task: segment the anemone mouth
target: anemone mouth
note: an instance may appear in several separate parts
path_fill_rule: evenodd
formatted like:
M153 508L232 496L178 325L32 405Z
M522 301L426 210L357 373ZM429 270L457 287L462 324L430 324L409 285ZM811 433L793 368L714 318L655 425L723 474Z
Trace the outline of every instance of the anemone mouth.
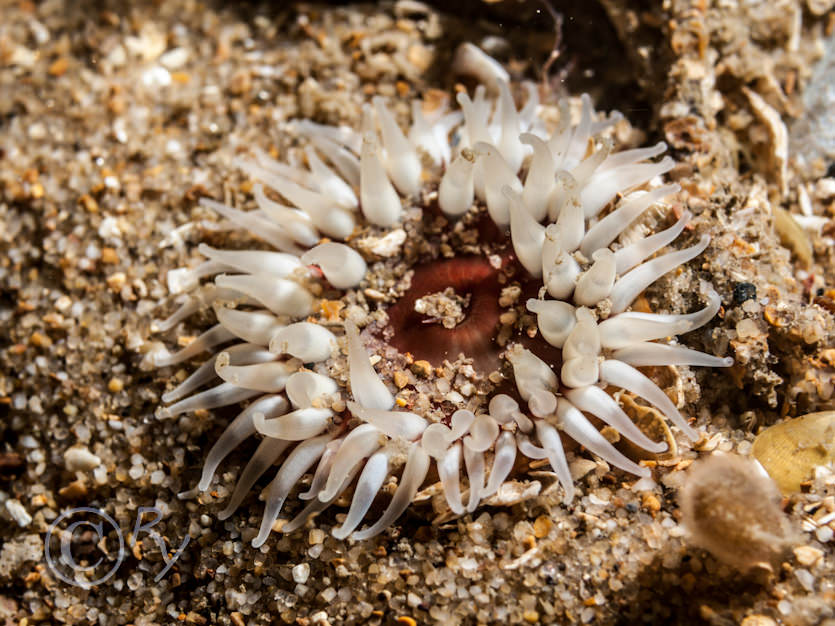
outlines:
M308 142L303 151L306 168L276 162L257 150L239 166L276 193L254 186L255 211L243 211L206 199L200 201L236 226L266 241L274 250L223 250L201 245L204 264L168 274L171 290L188 293L180 309L157 326L168 331L196 310L213 305L219 323L174 355L160 346L147 354L146 366L175 365L208 350L216 354L164 398L159 416L249 402L208 453L198 488L206 491L222 459L241 442L257 433L264 437L245 467L221 517L229 517L263 473L280 460L278 472L265 491L266 508L255 546L265 542L287 498L308 475L310 487L297 497L309 504L282 529L290 532L346 494L352 494L346 518L333 535L365 539L385 530L403 513L434 466L452 514L470 512L499 489L520 455L549 461L569 502L575 491L561 437L575 441L603 460L635 476L649 476L649 471L615 449L590 420L598 419L647 452L661 452L666 446L644 435L605 388L622 388L655 406L692 440L698 435L663 391L637 368L647 365L729 366L728 360L656 341L703 326L719 309L719 296L708 290L706 308L683 316L629 312L634 299L659 277L700 254L709 244L704 236L692 247L655 255L680 235L690 216L685 211L672 227L648 235L634 224L678 189L656 180L673 166L662 145L616 152L606 131L621 118L596 116L586 95L576 117L563 102L556 128L547 130L539 115L538 90L528 85L523 106L517 106L506 79L497 75L495 100L480 86L473 97L458 93L461 112L426 112L413 102L411 127L404 133L382 98L365 107L360 132L299 121L293 126ZM443 368L449 375L431 391L394 365L415 358ZM398 484L384 512L361 531L360 525L388 479Z
M389 320L387 334L389 343L402 353L407 353L436 365L442 364L444 360L455 361L461 356L470 357L482 372L487 373L500 368L499 347L495 341L500 323L501 309L499 305L499 268L494 267L487 258L471 256L435 261L419 265L414 270L409 287L401 297L386 310ZM455 294L461 294L466 301L462 319L456 320L453 328L436 317L428 317L419 310L418 302L446 290L453 290Z

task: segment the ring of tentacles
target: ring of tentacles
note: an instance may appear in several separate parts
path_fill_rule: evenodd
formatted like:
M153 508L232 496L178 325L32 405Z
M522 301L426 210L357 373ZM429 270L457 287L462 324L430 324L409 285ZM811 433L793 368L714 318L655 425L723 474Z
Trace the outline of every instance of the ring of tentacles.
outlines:
M706 325L720 308L719 296L710 289L704 309L681 315L629 311L634 300L659 277L699 255L710 242L706 235L685 249L662 251L682 233L691 215L685 211L667 228L650 234L641 225L648 212L664 214L663 200L679 188L659 181L674 165L663 144L616 152L609 136L620 115L598 116L584 95L578 115L564 99L555 128L546 129L535 85L523 84L518 108L508 83L498 79L495 96L479 85L472 97L458 92L459 112L412 101L411 122L405 133L382 97L365 106L360 131L299 120L292 125L301 145L295 163L280 163L258 149L239 165L254 180L255 210L244 211L204 198L199 202L261 242L249 249L224 250L200 244L205 263L169 272L169 289L184 294L182 306L158 327L166 332L201 308L213 307L218 323L174 354L158 344L146 355L146 365L160 367L180 363L208 351L214 355L164 397L159 418L230 405L244 406L209 452L196 490L207 491L222 460L245 439L260 435L260 443L246 465L220 518L230 517L262 474L278 466L264 492L265 512L254 546L265 543L291 492L308 504L280 529L290 533L345 493L351 505L333 535L363 540L384 531L404 512L428 477L437 474L452 513L472 512L503 485L519 456L549 461L569 502L575 493L561 437L569 437L613 466L643 478L650 472L617 450L594 425L604 422L638 447L657 454L667 448L639 430L608 391L620 387L652 404L691 440L698 435L663 391L637 368L652 365L729 366L731 360L659 341ZM395 383L392 364L398 361L450 366L477 383L436 403L415 402L414 375Z

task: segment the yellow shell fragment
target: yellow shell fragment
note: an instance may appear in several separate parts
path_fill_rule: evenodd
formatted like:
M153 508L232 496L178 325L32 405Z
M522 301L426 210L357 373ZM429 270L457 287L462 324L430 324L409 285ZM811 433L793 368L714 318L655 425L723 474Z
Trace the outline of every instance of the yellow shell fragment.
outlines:
M815 467L835 461L835 411L824 411L788 420L768 428L759 434L754 441L752 453L785 494L799 491L802 483L811 478Z
M787 247L793 252L804 267L809 267L813 260L813 250L808 236L799 225L789 212L779 207L773 207L774 223L774 227L783 245Z
M674 436L661 412L654 408L638 404L633 395L624 393L620 397L621 406L625 412L645 435L654 441L665 442L668 446L666 451L657 454L647 451L622 437L618 446L632 459L646 459L651 460L676 458L678 454L677 444Z

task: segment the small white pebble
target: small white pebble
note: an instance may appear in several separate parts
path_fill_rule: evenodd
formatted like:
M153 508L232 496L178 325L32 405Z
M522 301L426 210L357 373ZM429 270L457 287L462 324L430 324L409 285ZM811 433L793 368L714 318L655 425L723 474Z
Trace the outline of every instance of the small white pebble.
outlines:
M292 576L295 583L304 584L308 579L310 572L310 566L306 563L300 563L292 568Z
M743 311L750 314L754 314L759 313L761 309L761 305L755 300L750 299L745 301L742 305Z
M20 501L16 499L10 499L5 502L5 506L8 512L17 524L21 527L27 527L32 521L32 517L24 507Z
M592 504L597 505L608 505L609 501L603 498L599 497L596 494L592 493L589 496L589 500Z
M759 336L761 332L755 321L752 319L742 319L736 325L736 329L739 339L746 339L746 338Z
M150 88L155 88L166 87L170 85L172 81L171 75L169 71L163 67L159 66L154 66L144 72L141 79L144 86Z
M182 146L180 142L173 139L171 139L166 142L165 149L166 154L173 155L179 154L182 150Z
M313 624L321 626L329 625L330 624L327 613L324 611L318 611L312 615L310 619Z
M69 471L73 472L78 471L88 471L97 467L101 464L101 459L90 451L85 447L74 447L67 450L64 455L65 468Z
M73 303L71 299L67 295L63 295L57 299L55 303L55 308L60 312L64 313L69 310Z
M827 543L833 539L833 535L834 533L832 528L828 526L822 526L817 529L815 533L818 540L823 543Z
M161 65L170 70L174 70L182 67L188 61L189 55L188 51L184 48L178 47L167 51L160 56L159 61Z
M806 569L801 568L794 570L794 574L797 579L804 588L808 591L814 591L815 577Z
M89 441L91 435L90 430L88 427L82 424L80 424L73 428L73 430L79 440L80 441L85 443Z
M478 565L477 561L471 557L465 557L461 559L460 558L459 563L461 569L466 570L473 570L477 569Z
M113 238L117 238L121 235L121 231L118 226L118 222L114 217L108 216L102 220L98 230L98 235L104 239Z
M464 402L464 398L461 394L456 391L449 391L445 396L445 400L451 403L456 405L460 404Z
M396 229L381 238L375 240L371 237L368 242L368 247L369 251L378 256L388 258L399 254L401 248L406 239L407 235L403 229Z
M798 562L799 563L804 566L814 566L824 555L823 551L813 546L808 545L806 546L800 546L794 549L794 554Z

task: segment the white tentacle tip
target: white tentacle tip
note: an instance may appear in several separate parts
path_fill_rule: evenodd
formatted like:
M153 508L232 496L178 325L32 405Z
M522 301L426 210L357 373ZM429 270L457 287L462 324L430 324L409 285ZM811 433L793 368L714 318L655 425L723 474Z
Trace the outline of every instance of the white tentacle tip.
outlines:
M252 416L253 425L256 431L261 434L265 434L266 426L266 417L264 413L260 412L255 412Z

